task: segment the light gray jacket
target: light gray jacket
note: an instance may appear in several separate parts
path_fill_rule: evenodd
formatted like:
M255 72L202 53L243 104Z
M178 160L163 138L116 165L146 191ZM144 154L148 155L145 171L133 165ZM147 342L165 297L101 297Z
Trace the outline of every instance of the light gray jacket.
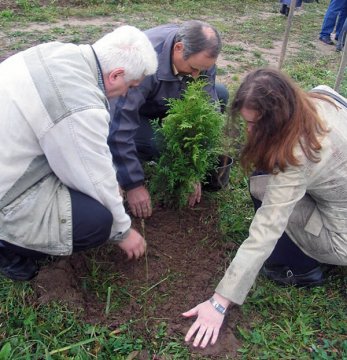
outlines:
M98 83L98 68L91 46L85 45L63 44L55 42L37 46L15 55L0 64L0 174L0 239L7 241L20 246L54 255L66 255L72 252L72 232L71 203L67 186L90 196L98 201L111 211L114 219L111 237L126 232L130 226L130 220L124 209L107 141L110 119L108 109L108 102L102 89Z
M251 192L263 201L261 206L256 213L249 230L249 237L244 241L215 291L236 304L242 304L265 260L269 257L282 233L286 230L292 238L304 252L320 261L338 265L347 265L347 109L337 103L337 109L326 101L316 101L318 111L330 130L321 142L320 161L316 163L309 161L298 146L296 150L296 154L300 162L301 166L290 166L282 173L252 180L263 182L264 186L253 187L251 178ZM304 197L309 197L314 205L309 215L306 223L300 224L295 215L300 209L296 205L303 204Z

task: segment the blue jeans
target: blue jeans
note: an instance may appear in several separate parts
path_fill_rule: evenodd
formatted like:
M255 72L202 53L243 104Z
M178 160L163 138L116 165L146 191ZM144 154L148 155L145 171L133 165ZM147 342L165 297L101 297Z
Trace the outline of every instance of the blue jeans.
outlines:
M331 1L324 17L320 34L320 38L326 37L330 37L330 35L333 31L336 24L336 38L337 40L344 24L345 20L347 16L347 0L331 0Z
M291 0L280 0L281 5L282 4L286 4L284 5L290 6L291 2ZM301 7L302 3L302 0L296 0L296 8L297 8Z

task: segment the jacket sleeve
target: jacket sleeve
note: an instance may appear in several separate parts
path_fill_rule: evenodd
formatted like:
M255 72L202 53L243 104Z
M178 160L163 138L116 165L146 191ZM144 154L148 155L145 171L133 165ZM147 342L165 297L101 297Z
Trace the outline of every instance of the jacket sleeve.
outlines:
M140 123L140 116L139 112L141 107L146 101L154 85L154 81L153 76L149 76L144 79L139 87L130 89L125 97L120 97L115 104L115 109L110 128L110 132L108 138L108 142L113 158L114 163L117 169L117 176L119 183L124 190L129 190L137 187L143 184L144 180L144 173L138 157L134 138Z
M251 224L249 231L249 236L240 247L221 281L216 288L216 292L233 302L240 305L243 303L261 268L266 259L270 256L278 240L285 230L290 216L296 203L305 195L307 184L303 171L298 167L289 167L285 172L281 172L277 175L269 176L269 181L267 185L262 205L257 211Z
M208 84L205 89L210 96L213 100L218 102L219 100L217 94L215 85L216 77L216 66L213 66L213 67L206 71L205 77L206 75Z
M123 234L130 228L131 222L129 217L126 213L123 204L123 200L120 194L115 170L113 166L111 153L107 144L107 137L109 129L109 112L104 108L94 107L79 111L73 112L71 114L50 127L44 134L40 134L39 139L41 147L53 171L64 185L81 192L95 199L105 206L113 214L113 224L111 232L111 240L114 236Z

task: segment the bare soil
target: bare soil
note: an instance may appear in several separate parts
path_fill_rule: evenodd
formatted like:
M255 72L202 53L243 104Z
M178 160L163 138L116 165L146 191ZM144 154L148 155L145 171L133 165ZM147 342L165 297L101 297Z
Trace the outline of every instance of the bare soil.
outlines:
M150 339L154 337L156 328L160 322L168 323L168 336L184 339L184 335L194 320L182 318L181 313L190 309L211 296L218 281L222 276L228 263L227 254L235 245L223 243L217 227L216 205L210 200L205 200L196 208L179 211L160 208L155 209L152 217L144 222L134 220L133 225L144 234L148 244L148 255L137 261L127 261L118 246L106 245L96 251L72 255L43 266L33 284L35 291L33 302L37 305L57 301L65 304L73 309L82 309L80 316L83 321L107 325L112 331L132 319L137 319L134 329L137 333ZM119 308L105 315L106 297L101 301L94 292L86 288L84 280L93 270L92 257L99 267L98 274L115 274L115 280L119 289L124 288L129 295ZM233 335L237 324L245 321L239 307L232 310L232 316L227 318L217 344L202 351L190 350L213 359L227 356L235 357L241 342ZM148 354L145 350L142 355L143 359L147 358Z

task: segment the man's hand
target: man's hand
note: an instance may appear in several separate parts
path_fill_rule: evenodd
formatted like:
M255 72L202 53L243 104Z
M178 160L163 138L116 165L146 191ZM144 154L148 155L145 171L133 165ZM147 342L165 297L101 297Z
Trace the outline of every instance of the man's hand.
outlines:
M134 257L137 259L142 256L145 252L147 244L146 243L144 239L138 232L133 229L130 229L129 235L118 244L123 251L127 254L128 258L128 259L132 259Z
M213 306L209 300L207 300L181 315L187 317L198 316L188 331L185 337L185 341L189 342L192 337L196 334L193 344L194 347L198 347L205 348L210 342L212 346L216 343L219 333L219 331L224 319L224 315L217 311ZM226 308L227 308L230 303L230 301L219 295L215 293L214 298L215 300Z
M201 197L201 192L202 194L201 187L201 183L198 183L194 184L194 192L190 195L188 200L189 206L193 207L196 203L200 203Z
M149 193L145 187L141 186L127 191L127 199L130 209L132 213L135 217L146 218L151 216L152 215L152 211L151 200Z

